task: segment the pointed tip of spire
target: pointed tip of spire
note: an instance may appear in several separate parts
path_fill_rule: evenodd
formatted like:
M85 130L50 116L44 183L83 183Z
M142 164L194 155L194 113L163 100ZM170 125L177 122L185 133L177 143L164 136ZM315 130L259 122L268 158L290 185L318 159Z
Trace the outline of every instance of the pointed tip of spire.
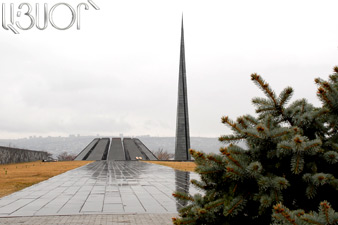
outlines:
M183 27L183 11L182 13L182 29Z

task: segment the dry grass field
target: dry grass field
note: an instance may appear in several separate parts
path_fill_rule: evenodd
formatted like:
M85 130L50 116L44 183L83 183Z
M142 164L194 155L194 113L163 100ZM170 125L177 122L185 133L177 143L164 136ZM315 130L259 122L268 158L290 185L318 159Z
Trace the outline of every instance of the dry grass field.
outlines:
M197 165L193 162L179 162L161 161L144 161L144 162L156 164L166 166L171 167L175 169L185 171L189 171L193 172L195 170L196 166Z
M37 161L35 162L24 163L10 164L0 164L0 197L7 195L20 190L27 187L65 172L72 169L85 165L92 161L75 161L53 162L45 162Z

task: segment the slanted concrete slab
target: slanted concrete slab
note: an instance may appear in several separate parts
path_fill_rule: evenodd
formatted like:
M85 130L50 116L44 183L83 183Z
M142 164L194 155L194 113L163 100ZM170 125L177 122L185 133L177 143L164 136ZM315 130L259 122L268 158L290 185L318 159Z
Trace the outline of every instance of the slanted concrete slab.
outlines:
M109 151L108 158L106 159L111 160L126 160L125 153L123 149L122 142L121 138L112 138L111 142L111 146Z
M99 138L97 138L95 139L86 146L86 148L84 148L82 152L81 151L79 155L78 153L78 156L73 160L84 160L86 156L96 145L99 140Z
M133 139L135 143L141 150L146 156L147 158L147 160L158 160L152 152L138 139Z
M107 152L109 147L110 141L110 139L108 138L103 138L99 140L99 141L95 147L87 158L86 160L90 161L97 160L105 160L104 156Z
M124 149L128 158L126 159L129 160L137 160L137 158L142 157L142 159L146 159L146 155L143 153L141 151L135 143L133 139L129 138L124 138L123 141Z
M171 194L177 190L191 193L192 194L199 192L189 184L189 179L198 179L198 175L194 173L184 172L178 172L171 168L137 161L97 161L92 163L57 176L0 199L0 217L31 216L60 215L106 214L136 214L159 213L163 214L176 213L179 208L183 206L186 202L177 202Z

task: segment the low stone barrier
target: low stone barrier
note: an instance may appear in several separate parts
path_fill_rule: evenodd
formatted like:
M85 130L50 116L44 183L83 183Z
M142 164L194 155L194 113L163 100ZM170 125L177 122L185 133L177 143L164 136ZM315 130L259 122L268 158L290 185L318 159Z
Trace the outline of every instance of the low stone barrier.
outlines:
M48 155L48 153L43 151L36 151L13 148L5 147L0 146L0 164L16 163L25 162L37 161L38 160L47 159Z

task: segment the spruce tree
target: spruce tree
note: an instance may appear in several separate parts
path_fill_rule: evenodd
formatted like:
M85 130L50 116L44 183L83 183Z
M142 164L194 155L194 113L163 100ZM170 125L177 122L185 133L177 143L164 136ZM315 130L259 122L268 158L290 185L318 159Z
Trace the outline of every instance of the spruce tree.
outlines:
M196 171L200 176L200 180L191 180L192 184L201 189L201 194L190 195L176 192L172 194L177 198L188 202L187 206L181 209L178 218L173 218L174 224L221 224L232 225L257 224L261 225L276 224L290 224L294 225L313 224L338 224L338 214L334 211L338 205L338 80L338 67L334 67L334 72L327 81L319 78L315 79L318 89L317 95L322 103L322 107L315 107L305 99L301 99L288 104L293 92L292 87L287 87L277 96L260 75L252 74L251 79L265 94L266 98L255 97L252 101L256 108L256 116L246 115L239 117L235 122L226 116L222 118L222 123L231 128L234 134L219 137L226 147L220 149L221 154L206 154L200 151L190 150L190 154L194 157L197 166ZM247 144L245 150L238 145L239 140Z

